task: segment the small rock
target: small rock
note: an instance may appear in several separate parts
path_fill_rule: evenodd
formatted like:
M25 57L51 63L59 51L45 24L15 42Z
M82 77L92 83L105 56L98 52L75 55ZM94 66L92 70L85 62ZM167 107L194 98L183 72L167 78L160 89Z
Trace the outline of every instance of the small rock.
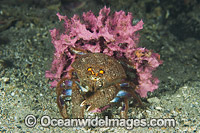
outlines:
M109 130L109 128L100 128L101 133L102 132L105 132Z
M2 77L0 80L2 80L4 82L8 82L9 80L10 79L6 77Z
M11 96L14 96L16 94L13 92L12 91Z
M146 100L150 103L160 103L160 99L159 99L156 97L151 97L153 98L149 98Z
M146 113L149 115L151 115L151 111L147 110L146 109Z
M161 107L157 106L159 107L155 107L155 109L160 111L161 109L162 111L162 107Z

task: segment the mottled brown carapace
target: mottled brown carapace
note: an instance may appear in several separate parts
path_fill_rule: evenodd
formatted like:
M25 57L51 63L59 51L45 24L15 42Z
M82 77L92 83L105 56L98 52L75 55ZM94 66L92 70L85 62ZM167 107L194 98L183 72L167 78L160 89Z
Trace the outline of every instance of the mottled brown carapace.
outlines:
M61 115L65 118L69 117L67 113L67 105L65 102L66 97L71 98L72 110L72 118L84 118L84 110L95 112L101 112L106 107L110 107L113 103L117 103L124 102L124 106L121 112L121 117L127 117L128 105L128 98L132 97L136 98L139 103L142 104L141 100L137 97L134 91L135 87L134 84L129 81L127 81L127 77L124 69L119 61L114 58L109 56L102 53L86 53L86 51L83 55L79 55L75 60L72 65L73 70L71 71L72 79L65 78L61 79L58 84L56 89L57 95L57 103L60 110ZM86 107L87 104L87 109Z

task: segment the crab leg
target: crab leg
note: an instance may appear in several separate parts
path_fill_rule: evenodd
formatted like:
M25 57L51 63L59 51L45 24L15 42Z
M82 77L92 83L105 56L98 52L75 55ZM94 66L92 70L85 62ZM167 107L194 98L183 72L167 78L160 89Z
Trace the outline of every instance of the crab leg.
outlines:
M123 88L124 92L123 91L118 93L121 93L117 95L119 95L123 96L124 95L125 97L126 93L127 93L136 99L137 101L140 105L141 106L142 106L142 102L140 98L137 96L135 92L132 88L135 88L135 85L131 82L127 82L129 83L122 83L121 82L120 87L125 87L127 88Z
M74 47L70 47L70 49L74 54L81 55L85 55L87 52L81 49L75 48Z
M131 96L135 98L140 105L142 105L142 103L141 99L137 97L137 96L133 90L127 88L126 90L121 90L117 93L116 97L110 102L119 102L121 98L126 97L130 97Z
M65 89L64 87L61 87L61 83L62 85L63 81L68 80L68 78L64 78L62 79L58 82L56 90L57 96L57 103L60 113L61 114L63 118L67 118L68 117L66 109L67 109L67 106L61 96L63 92Z
M115 103L121 101L123 99L124 104L120 114L121 119L122 118L127 118L128 108L129 108L128 103L128 97L132 96L133 97L135 98L140 105L142 105L142 100L141 102L140 98L138 98L134 91L134 90L131 89L130 86L133 87L132 83L129 87L129 83L122 83L120 84L119 83L118 89L120 85L120 87L122 90L119 91L114 99L109 102Z
M129 108L128 102L128 98L126 96L124 99L124 105L120 113L120 117L122 118L126 118L127 119L128 108Z
M82 107L80 106L81 102L85 99L84 98L80 93L78 85L74 82L73 81L72 90L72 94L71 98L72 106L72 117L75 118L83 118L84 116L84 107Z
M133 90L130 89L128 90L131 95L136 99L140 106L142 106L143 105L141 99L139 98L138 97Z
M63 118L68 118L67 111L67 105L65 103L64 98L66 97L70 97L71 95L72 109L72 114L73 118L83 118L84 114L83 112L84 108L85 107L80 107L81 102L84 100L83 96L80 94L79 87L76 83L78 81L73 80L73 81L68 80L68 78L63 78L58 84L56 89L57 95L57 104L59 108L60 112L60 114L61 114ZM65 85L64 87L60 84L65 83ZM69 87L73 89L66 89L66 87Z
M115 103L121 101L123 99L124 104L120 113L120 117L123 118L127 118L127 114L129 106L128 105L128 98L130 95L127 91L123 90L120 90L117 94L115 98L109 102Z

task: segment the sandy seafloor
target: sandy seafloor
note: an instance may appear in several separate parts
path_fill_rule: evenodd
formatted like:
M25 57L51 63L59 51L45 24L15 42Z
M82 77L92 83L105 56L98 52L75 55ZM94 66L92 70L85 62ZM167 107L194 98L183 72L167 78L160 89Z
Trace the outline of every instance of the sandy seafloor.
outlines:
M200 73L200 35L200 2L193 0L183 0L179 1L173 0L169 1L159 0L161 1L146 0L142 1L134 0L120 0L107 2L103 0L94 1L88 0L84 2L79 1L75 2L68 0L53 0L49 3L44 0L13 0L7 1L1 0L0 3L0 132L157 132L200 132ZM132 12L135 21L143 19L144 23L144 29L139 32L141 36L139 46L145 47L159 53L164 63L155 71L154 75L160 79L159 89L152 93L148 93L148 97L142 99L145 108L135 107L133 101L130 105L128 116L130 118L143 118L147 119L154 118L172 118L176 120L176 127L135 127L131 130L121 127L82 127L84 128L51 127L43 128L39 122L42 115L48 115L54 118L61 118L56 103L56 96L55 89L49 88L49 80L45 78L45 71L50 69L51 62L53 57L54 48L51 41L49 30L62 24L57 19L56 13L59 12L70 17L75 13L80 14L84 11L92 10L97 12L105 5L111 8L112 12L122 10ZM25 117L29 114L33 114L37 119L38 123L32 128L26 127L24 123ZM115 107L108 110L107 112L112 114L113 118L119 118L119 109Z

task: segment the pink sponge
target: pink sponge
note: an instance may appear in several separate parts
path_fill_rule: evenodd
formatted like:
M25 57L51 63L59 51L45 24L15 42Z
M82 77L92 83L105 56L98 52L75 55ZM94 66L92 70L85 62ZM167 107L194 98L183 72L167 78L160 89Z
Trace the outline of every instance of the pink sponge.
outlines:
M80 19L79 16L75 15L70 19L57 13L59 20L64 20L64 31L61 33L58 29L54 29L49 32L51 32L52 42L55 48L54 59L50 71L46 71L46 77L52 79L51 87L56 87L57 83L61 78L66 77L71 78L69 72L72 69L71 64L74 62L76 55L70 52L69 47L73 47L89 51L95 53L100 52L114 57L118 59L124 59L129 62L135 70L138 77L138 83L136 91L141 97L147 97L147 92L151 92L158 88L159 79L152 77L152 71L156 69L162 62L160 58L159 54L155 53L144 48L138 48L137 44L139 40L139 35L135 32L143 28L143 20L139 21L136 25L132 25L133 18L131 13L126 14L124 11L115 12L115 13L109 16L110 8L103 7L105 8L101 9L98 16L95 16L91 11L84 13Z

